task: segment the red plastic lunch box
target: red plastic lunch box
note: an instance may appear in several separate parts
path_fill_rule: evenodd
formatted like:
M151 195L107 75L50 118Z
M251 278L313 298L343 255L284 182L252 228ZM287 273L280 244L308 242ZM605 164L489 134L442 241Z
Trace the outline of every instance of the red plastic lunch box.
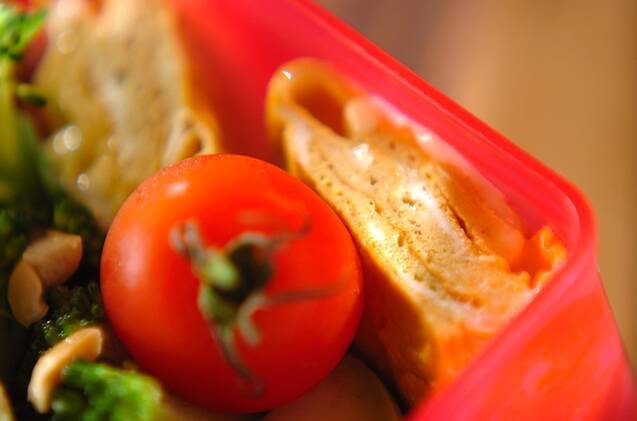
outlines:
M267 84L274 71L285 62L298 57L315 57L328 61L372 93L382 98L417 124L429 129L454 148L503 193L532 230L548 224L568 248L568 260L554 278L469 367L448 387L425 399L410 412L408 417L413 420L523 419L637 420L637 387L601 284L596 261L597 235L591 207L578 190L457 105L353 30L320 8L305 0L172 0L182 22L196 68L207 70L201 85L213 103L225 137L232 139L235 152L270 158L265 133L263 110Z
M637 419L637 387L601 284L596 261L597 236L594 218L589 204L578 190L436 90L353 30L311 2L300 0L173 0L183 24L196 66L210 73L200 88L207 91L215 104L224 135L236 142L235 151L268 158L263 111L267 83L275 70L288 60L308 56L326 60L348 75L371 93L380 96L413 121L429 129L459 152L479 171L503 192L532 230L548 224L568 248L568 261L532 302L449 387L424 400L408 414L412 420L519 419Z

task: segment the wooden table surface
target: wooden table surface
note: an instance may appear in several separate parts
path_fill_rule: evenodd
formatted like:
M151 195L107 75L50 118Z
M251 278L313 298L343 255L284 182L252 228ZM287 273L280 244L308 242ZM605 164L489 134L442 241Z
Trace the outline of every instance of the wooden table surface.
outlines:
M494 1L442 0L317 0L472 112L584 190L596 210L600 233L599 262L606 291L634 366L637 366L637 175L637 0L598 0L538 2L531 0Z

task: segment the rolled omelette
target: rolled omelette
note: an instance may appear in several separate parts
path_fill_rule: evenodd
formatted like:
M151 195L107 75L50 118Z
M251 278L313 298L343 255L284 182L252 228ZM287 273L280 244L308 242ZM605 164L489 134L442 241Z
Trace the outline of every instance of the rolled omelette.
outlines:
M91 211L103 229L107 228L122 203L141 182L161 168L192 156L217 152L222 147L216 116L198 86L200 69L196 69L189 57L177 15L167 0L59 0L49 4L46 28L48 45L36 71L34 83L49 101L44 113L47 127L52 133L46 144L47 155L64 188Z
M355 239L363 262L365 294L363 317L354 345L362 355L385 379L396 387L408 404L413 404L428 394L450 383L486 345L490 339L534 297L566 255L566 250L548 226L531 235L501 194L456 153L395 113L388 105L361 90L327 64L312 59L301 59L283 66L271 80L266 101L267 126L273 145L282 155L289 170L318 192L339 214Z

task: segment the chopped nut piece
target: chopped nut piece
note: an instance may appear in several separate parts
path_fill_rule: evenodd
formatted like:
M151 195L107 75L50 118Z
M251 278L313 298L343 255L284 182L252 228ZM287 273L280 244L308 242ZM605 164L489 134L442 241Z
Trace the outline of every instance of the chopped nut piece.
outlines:
M40 277L33 266L21 259L14 269L9 280L8 287L8 299L13 315L20 324L26 327L43 318L48 311L48 307L43 298L44 289Z
M28 389L28 399L39 413L45 413L50 411L53 394L61 380L62 370L69 364L78 359L91 361L97 358L101 353L104 340L104 334L101 328L95 327L87 327L77 331L44 353L39 359L34 367Z
M12 421L16 418L14 418L10 402L3 384L0 382L0 421Z
M23 259L34 267L38 273L45 287L55 286L65 282L77 269L80 263L82 255L82 240L80 236L56 231L48 231L46 235L30 244L23 254Z

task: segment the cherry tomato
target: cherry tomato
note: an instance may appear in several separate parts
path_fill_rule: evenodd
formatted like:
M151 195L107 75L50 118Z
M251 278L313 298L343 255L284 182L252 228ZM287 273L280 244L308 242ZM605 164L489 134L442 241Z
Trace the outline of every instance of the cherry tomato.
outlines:
M220 154L193 158L161 171L143 183L128 199L118 213L107 235L101 264L101 286L106 312L116 334L141 367L159 379L166 387L187 400L213 410L228 412L253 412L267 410L294 399L322 380L339 362L353 338L362 311L362 282L359 258L349 233L335 213L315 192L281 169L257 159L233 155Z

